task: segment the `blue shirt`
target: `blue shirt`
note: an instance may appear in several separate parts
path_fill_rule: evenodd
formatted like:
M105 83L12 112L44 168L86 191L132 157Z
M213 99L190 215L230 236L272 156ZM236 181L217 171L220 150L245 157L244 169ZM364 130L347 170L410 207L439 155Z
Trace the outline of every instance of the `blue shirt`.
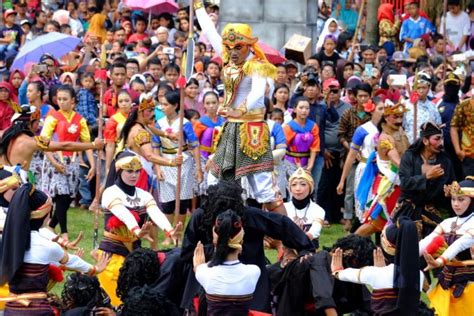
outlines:
M409 102L406 103L406 107L409 111L405 113L403 120L403 127L409 140L410 144L414 143L414 142L419 136L420 129L422 124L429 121L433 122L437 124L441 124L441 117L435 105L427 98L423 101L419 100L417 103L417 118L416 135L414 135L414 106Z
M433 26L429 20L425 18L420 16L416 21L411 17L403 22L401 26L400 34L399 38L402 43L407 37L414 40L419 38L423 35L427 33L432 33L436 32L436 28ZM409 48L413 46L413 42L405 42L404 47L404 52L407 53Z
M96 105L96 101L93 94L88 90L82 87L77 94L77 103L75 109L77 113L84 117L89 126L96 125L96 120L97 116L96 111L97 106Z
M456 110L457 103L442 101L438 106L438 111L440 114L442 123L444 124L443 131L443 135L445 146L452 143L451 140L450 133L451 121L454 114L455 108Z

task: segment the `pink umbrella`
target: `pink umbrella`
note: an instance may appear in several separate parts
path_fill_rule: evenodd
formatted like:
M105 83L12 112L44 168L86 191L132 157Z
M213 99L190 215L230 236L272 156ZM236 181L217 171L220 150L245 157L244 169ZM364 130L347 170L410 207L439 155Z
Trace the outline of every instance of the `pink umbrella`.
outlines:
M287 59L281 55L279 51L260 41L258 43L265 55L269 62L275 65L286 62ZM211 60L216 62L220 64L222 64L222 60L220 56L214 56Z
M175 14L179 9L178 5L175 1L171 0L126 0L125 5L132 10L136 10L158 15L162 13L166 13Z

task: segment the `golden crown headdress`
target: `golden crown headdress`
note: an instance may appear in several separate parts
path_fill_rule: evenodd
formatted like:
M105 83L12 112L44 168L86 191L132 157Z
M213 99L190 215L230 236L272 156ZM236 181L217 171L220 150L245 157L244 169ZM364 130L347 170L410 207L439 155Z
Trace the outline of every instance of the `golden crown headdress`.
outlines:
M136 156L128 156L120 159L116 161L115 165L116 169L128 170L131 171L137 171L141 169L142 165L140 159Z
M408 110L405 105L402 101L402 99L400 99L395 105L391 100L387 99L386 99L384 103L384 115L386 116L395 114L395 115L399 114L403 114L408 111Z
M444 190L445 196L449 197L458 196L467 196L473 198L474 198L474 187L461 186L456 180L452 184L448 185L444 185ZM465 178L467 179L466 180L474 181L474 176L469 176Z

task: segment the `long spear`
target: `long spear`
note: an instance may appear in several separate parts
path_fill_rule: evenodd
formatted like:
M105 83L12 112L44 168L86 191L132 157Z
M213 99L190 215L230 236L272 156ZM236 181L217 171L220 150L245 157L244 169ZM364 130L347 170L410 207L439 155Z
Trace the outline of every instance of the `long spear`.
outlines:
M100 196L101 176L101 159L100 155L101 153L98 149L97 153L96 164L96 176L95 199L97 202L94 209L94 218L93 249L96 249L98 245L98 234L99 218L99 214L101 210ZM100 98L98 110L98 138L102 140L103 131L103 127L102 123L103 119L103 108L104 86L106 83L106 69L105 71L106 61L105 48L103 46L101 56L101 68L95 72L95 77L100 83Z
M177 84L180 90L180 99L179 122L179 138L177 155L182 155L184 139L183 129L184 111L184 91L186 84L191 77L193 72L194 64L194 48L195 46L193 32L194 34L194 19L193 2L194 1L190 0L189 10L190 8L189 17L189 22L190 28L188 38L186 51L183 55L181 71L181 76L178 81ZM180 206L181 180L182 165L178 166L177 175L176 195L175 206L175 214L179 214Z

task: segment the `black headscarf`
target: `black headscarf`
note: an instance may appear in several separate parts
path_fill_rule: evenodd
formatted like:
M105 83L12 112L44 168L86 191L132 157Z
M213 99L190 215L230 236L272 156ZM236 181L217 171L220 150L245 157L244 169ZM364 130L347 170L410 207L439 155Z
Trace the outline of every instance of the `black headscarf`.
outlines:
M300 200L299 200L294 197L292 197L292 201L296 209L300 210L306 208L311 201L311 195L313 194L308 194L308 196Z
M131 186L124 183L121 177L122 170L116 170L115 164L119 159L131 156L137 156L136 154L130 151L125 150L117 154L115 158L112 162L109 169L109 173L106 182L106 188L107 188L115 184L123 191L128 195L133 196L135 193L135 186Z
M459 94L460 86L456 84L450 84L452 83L444 85L444 87L445 93L442 98L444 102L455 103L459 103Z
M2 240L2 244L0 250L0 284L2 285L12 280L16 272L23 263L24 255L26 251L30 248L31 234L32 229L39 229L45 218L31 220L31 211L37 208L46 202L48 198L43 192L36 191L31 183L25 183L14 194L10 203L3 231Z
M417 228L414 222L409 217L401 216L396 223L389 226L385 229L385 235L388 241L396 246L394 262L394 271L393 288L397 290L398 294L396 306L396 310L400 315L415 316L418 312L418 306L420 298L419 252Z

